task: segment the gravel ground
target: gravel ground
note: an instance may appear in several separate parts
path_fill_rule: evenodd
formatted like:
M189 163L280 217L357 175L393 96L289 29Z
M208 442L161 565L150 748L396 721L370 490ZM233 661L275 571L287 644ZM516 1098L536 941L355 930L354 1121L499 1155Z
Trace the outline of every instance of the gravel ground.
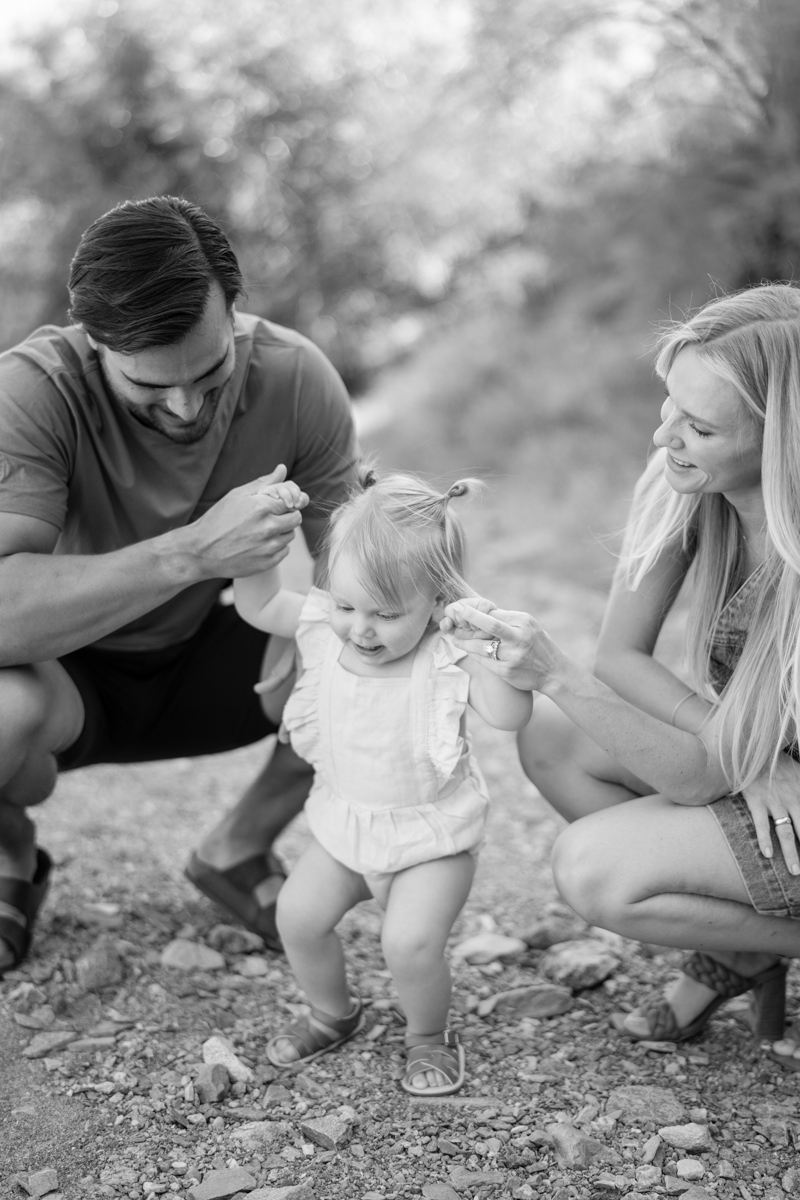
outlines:
M264 756L264 744L225 756L127 768L97 767L62 778L55 801L42 810L40 836L58 864L30 962L0 985L2 1066L0 1195L12 1197L53 1183L65 1199L168 1194L187 1198L203 1179L225 1196L225 1180L244 1179L247 1188L291 1188L297 1197L498 1197L597 1197L602 1195L777 1196L800 1190L793 1142L800 1134L796 1079L769 1062L730 1007L717 1016L703 1041L665 1052L621 1041L608 1022L611 1011L634 1004L674 969L680 955L611 938L604 947L616 955L612 975L598 986L574 990L571 1010L553 1018L529 1018L504 1007L484 1016L487 997L547 980L544 952L528 948L507 961L477 966L455 961L455 1019L467 1046L468 1083L455 1101L419 1101L400 1090L401 1026L391 1008L392 984L380 957L378 907L364 904L345 920L344 937L354 980L368 1002L368 1027L356 1040L300 1072L276 1073L265 1061L265 1041L300 999L284 961L218 928L222 917L182 879L186 830L205 827L235 798ZM474 891L454 933L454 944L475 933L535 934L542 917L567 923L569 937L586 933L554 895L547 857L560 823L519 772L510 738L474 721L477 746L496 804ZM214 1033L226 1038L255 1077L216 1103L201 1103L194 1090L203 1044ZM222 947L225 961L219 969L188 971L163 966L162 949L177 937ZM43 1030L97 1038L29 1060L22 1051ZM694 1153L670 1147L659 1128L691 1124L705 1130ZM323 1116L335 1117L336 1147L315 1144L303 1124ZM295 858L306 836L301 820L281 842L286 860ZM260 1121L260 1142L240 1136L246 1121ZM244 1167L247 1177L214 1174ZM558 1135L572 1126L570 1146Z

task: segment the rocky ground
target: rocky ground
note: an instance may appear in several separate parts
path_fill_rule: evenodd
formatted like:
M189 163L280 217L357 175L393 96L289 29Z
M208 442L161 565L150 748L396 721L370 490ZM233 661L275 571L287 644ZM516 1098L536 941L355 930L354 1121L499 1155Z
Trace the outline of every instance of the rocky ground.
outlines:
M221 758L124 768L98 767L62 778L57 798L43 812L39 834L58 864L31 960L0 984L2 1065L0 1196L135 1197L165 1194L202 1200L232 1196L372 1200L406 1197L581 1198L605 1196L776 1197L800 1191L794 1139L800 1135L796 1080L769 1061L730 1006L718 1015L702 1042L675 1048L631 1044L619 1039L609 1022L610 1012L630 1007L673 971L680 955L587 930L558 902L547 870L548 852L560 823L518 772L508 737L475 724L478 747L497 806L473 895L454 933L455 1019L467 1046L468 1084L454 1100L412 1100L400 1088L402 1029L380 953L377 906L363 905L345 921L344 936L354 979L368 1003L368 1029L348 1046L300 1071L276 1072L265 1060L265 1041L301 1000L284 962L232 927L181 878L186 829L209 823L236 795L263 755L263 745ZM305 838L301 821L281 847L290 862Z

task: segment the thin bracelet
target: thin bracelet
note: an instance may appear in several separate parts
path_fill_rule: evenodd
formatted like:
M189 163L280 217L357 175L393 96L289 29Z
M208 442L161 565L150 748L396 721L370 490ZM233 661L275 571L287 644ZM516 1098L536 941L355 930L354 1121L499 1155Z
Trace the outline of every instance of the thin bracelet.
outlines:
M673 710L670 719L670 723L674 728L675 722L675 717L678 711L683 704L692 697L697 695L696 691L691 691L685 695L678 701Z

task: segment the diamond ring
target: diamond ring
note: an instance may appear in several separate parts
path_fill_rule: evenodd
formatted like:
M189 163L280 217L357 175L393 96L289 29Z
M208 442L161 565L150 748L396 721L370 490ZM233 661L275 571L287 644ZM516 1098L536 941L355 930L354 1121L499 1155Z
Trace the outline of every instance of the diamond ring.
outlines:
M484 650L485 654L497 661L498 659L498 650L501 643L499 638L495 638L485 644Z

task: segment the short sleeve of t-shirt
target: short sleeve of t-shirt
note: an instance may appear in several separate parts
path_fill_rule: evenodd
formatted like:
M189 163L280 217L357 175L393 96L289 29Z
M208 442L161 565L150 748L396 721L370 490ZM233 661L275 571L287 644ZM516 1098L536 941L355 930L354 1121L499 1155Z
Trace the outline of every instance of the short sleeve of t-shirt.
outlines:
M292 478L310 496L310 503L303 515L303 534L313 556L317 558L320 542L332 509L344 499L347 486L353 482L356 451L350 405L346 390L340 378L316 347L309 346L301 371L297 411L297 451Z
M63 529L67 509L69 481L74 465L76 434L70 403L76 390L69 363L53 352L52 344L42 341L29 345L25 343L4 355L0 361L0 511L39 518Z

